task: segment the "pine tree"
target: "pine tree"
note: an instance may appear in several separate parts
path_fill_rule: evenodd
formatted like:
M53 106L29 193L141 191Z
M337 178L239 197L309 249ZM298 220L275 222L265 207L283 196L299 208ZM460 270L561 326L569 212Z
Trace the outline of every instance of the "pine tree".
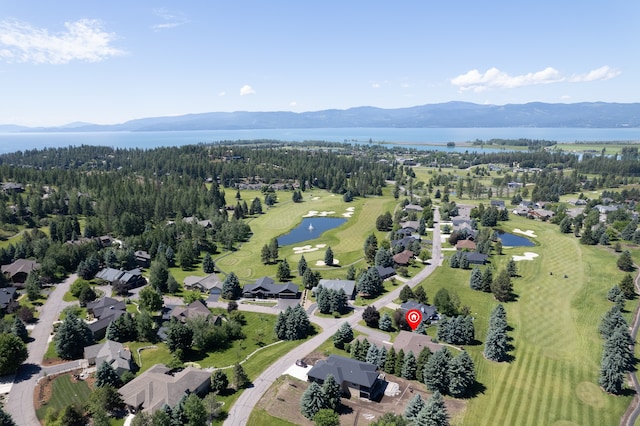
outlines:
M508 262L506 267L507 273L508 273L510 277L517 277L518 275L517 268L515 260L512 257Z
M383 331L391 331L393 330L393 326L391 316L387 313L389 312L384 312L380 318L379 323L378 321L379 327L379 329Z
M376 363L378 359L378 349L376 345L375 344L371 344L368 350L365 358L365 362L372 364L376 364Z
M225 391L229 385L229 381L227 375L221 370L216 370L212 373L211 380L211 390L217 393L221 393Z
M396 358L397 358L395 350L392 346L387 355L384 366L384 371L389 374L393 374L395 370Z
M58 355L63 359L72 359L79 358L82 354L84 348L93 342L93 334L86 323L72 313L69 313L58 329L54 337L55 348Z
M411 288L407 285L406 285L401 289L399 297L400 299L403 303L407 302L407 301L415 298L415 296Z
M424 289L420 284L419 286L415 287L413 291L415 300L423 304L427 304L428 300L426 293Z
M270 257L271 252L268 245L265 244L262 248L261 251L261 262L266 265L267 263L268 265L271 261L271 255Z
M396 360L393 374L396 376L401 376L402 370L402 368L404 364L405 354L402 348L397 352L396 356Z
M238 390L245 388L250 382L249 378L243 368L241 364L236 363L233 368L233 387Z
M623 294L626 299L631 300L634 298L636 294L634 284L634 280L630 274L626 274L623 278L619 284L619 287Z
M25 344L29 338L28 332L24 323L16 316L11 326L11 334L12 334L20 338Z
M624 297L619 285L615 285L608 291L607 296L607 300L614 302L619 299L617 298L620 297Z
M361 351L361 341L362 340L356 339L352 342L350 349L350 354L351 358L356 359L358 359L358 355Z
M511 280L509 274L507 270L502 270L493 282L491 286L491 291L496 299L501 302L504 302L510 300L512 296L512 285Z
M475 368L473 361L465 350L456 357L451 360L449 364L448 375L448 388L449 394L455 397L462 397L468 395L471 391L476 381Z
M308 266L305 258L304 255L302 255L297 265L298 275L301 277L303 277L305 273L308 268Z
M606 392L617 395L621 393L624 381L624 371L621 367L623 364L622 356L618 353L615 352L611 353L605 353L602 359L599 380L599 384Z
M328 246L325 252L324 259L324 261L325 265L330 266L332 266L334 263L334 255L332 250L330 246Z
M418 414L415 419L415 424L420 426L424 425L433 426L449 426L448 415L444 401L440 392L436 391L426 402L424 407Z
M326 407L323 394L322 389L316 382L312 382L307 389L303 394L300 401L300 406L301 412L305 417L312 420L317 412Z
M634 270L634 267L632 258L630 253L629 250L624 250L617 260L617 267L622 270L626 272L630 272Z
M362 340L360 345L359 350L356 354L356 359L365 363L367 354L371 345L369 341L366 338Z
M488 330L485 342L484 356L490 360L499 362L502 361L506 358L507 350L507 338L506 331L496 328L492 328Z
M234 272L230 272L227 276L223 282L222 287L222 295L225 299L232 300L237 300L240 296L242 292L238 278Z
M429 348L430 347L425 346L421 351L416 361L416 378L419 382L424 383L424 379L423 374L424 368L429 358L431 357L432 353Z
M477 267L474 267L471 273L470 280L470 285L471 289L476 290L482 290L482 274L481 270Z
M324 399L324 407L336 411L340 405L341 397L341 388L332 374L328 374L326 377L322 386L322 392Z
M622 315L620 308L615 304L603 317L599 326L599 332L602 337L605 338L612 335L616 329L621 328L628 328L628 324Z
M424 382L428 389L432 391L437 391L444 393L448 391L448 376L447 372L449 368L449 364L452 356L447 347L443 347L431 356L426 363L423 372L423 376Z
M401 377L410 380L414 380L416 377L416 373L417 365L415 357L412 351L409 351L407 355L404 357L404 361L401 372Z
M204 257L202 262L203 268L203 272L209 274L215 272L215 264L210 254L207 252Z
M425 407L425 403L420 394L416 393L409 401L405 407L404 416L409 420L414 420L417 416L420 411Z
M380 314L374 305L370 305L365 308L362 317L368 327L377 328L379 327L380 318ZM390 322L390 317L389 320Z
M484 271L482 277L482 291L485 292L491 292L491 286L493 282L493 276L492 271L490 267L487 267Z
M379 369L383 371L386 360L388 351L387 351L386 347L382 346L378 349L378 355L375 363L378 368Z
M344 322L333 336L333 340L334 346L340 349L344 349L344 345L352 341L354 337L353 331L349 323Z
M104 360L97 369L96 372L96 379L95 386L99 387L110 386L118 388L122 385L122 381L114 369Z
M277 273L276 275L279 281L283 282L287 280L291 275L291 273L289 265L287 260L283 259L278 265Z

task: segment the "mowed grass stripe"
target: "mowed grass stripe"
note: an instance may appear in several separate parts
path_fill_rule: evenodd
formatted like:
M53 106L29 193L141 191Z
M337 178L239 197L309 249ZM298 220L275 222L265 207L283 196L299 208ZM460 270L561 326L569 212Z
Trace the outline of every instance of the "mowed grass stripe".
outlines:
M507 388L512 390L506 392L503 398L500 399L500 404L504 406L500 410L506 412L504 424L519 424L514 419L518 412L522 412L521 408L526 401L526 397L528 393L529 385L524 379L529 369L525 368L517 368L511 369L511 373L506 381ZM531 365L534 361L534 355L532 350L528 350L517 353L515 363L526 365Z
M529 368L529 373L525 379L529 384L526 403L529 407L529 411L533 413L540 413L543 406L542 402L543 402L546 395L546 392L539 392L538 389L543 389L544 379L548 373L549 361L546 357L542 356L538 351L532 351L534 354L534 358L538 360L539 368ZM517 424L536 426L537 422L534 416L526 416L522 409L519 412L520 415L517 419Z

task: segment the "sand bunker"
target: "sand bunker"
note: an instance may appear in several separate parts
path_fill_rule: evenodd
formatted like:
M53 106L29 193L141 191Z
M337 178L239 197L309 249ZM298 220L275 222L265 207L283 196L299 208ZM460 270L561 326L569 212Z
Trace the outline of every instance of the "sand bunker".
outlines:
M536 238L537 236L534 231L531 230L523 231L518 228L516 228L512 230L515 233L519 233L527 236L530 237Z
M333 214L335 214L335 211L321 211L311 210L305 215L302 216L305 217L313 217L317 216L320 217L324 217Z
M316 261L316 266L326 266L325 262L323 260L320 260ZM340 263L338 259L334 258L333 261L333 265L338 265Z
M514 255L512 257L514 261L531 260L532 260L539 256L539 254L531 252L525 252L522 256Z
M321 198L317 196L316 197L312 197L312 199L310 200L314 201L318 200Z
M318 244L314 246L308 245L296 247L293 247L294 254L302 254L304 253L316 251L322 248L326 247L326 244Z
M348 218L352 217L353 214L355 210L355 207L348 207L346 210L346 212L342 214L342 216Z

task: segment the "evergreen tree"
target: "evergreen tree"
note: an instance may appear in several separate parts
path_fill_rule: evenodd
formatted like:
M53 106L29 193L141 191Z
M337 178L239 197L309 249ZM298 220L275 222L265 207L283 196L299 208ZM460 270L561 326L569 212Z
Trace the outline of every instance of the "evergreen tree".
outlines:
M330 266L332 266L334 263L334 255L332 250L330 246L328 246L325 252L324 259L324 261L325 265Z
M506 267L507 273L508 273L510 277L517 277L518 275L517 268L515 260L512 257L508 262Z
M322 409L327 408L326 406L322 389L316 382L312 382L307 389L303 394L300 401L300 405L301 413L307 418L312 420L316 413Z
M356 274L356 269L354 265L350 265L348 269L347 270L346 279L349 280L355 280Z
M223 282L222 287L222 295L225 299L232 300L237 300L240 296L242 294L242 290L238 279L234 272L230 272L227 276Z
M484 355L487 359L498 362L502 361L506 358L507 350L507 336L505 330L496 328L490 328L487 333L485 344Z
M370 344L365 358L365 362L376 365L378 358L378 349L376 345L374 344Z
M355 339L351 344L350 349L350 357L357 360L358 354L361 350L361 342L359 339Z
M53 339L56 351L59 357L66 360L79 358L83 353L83 348L93 343L93 334L86 323L74 314L69 312L59 327Z
M401 289L399 297L400 299L403 303L407 302L407 301L415 298L414 294L410 287L406 285Z
M360 276L357 282L357 288L359 293L365 297L371 298L379 295L383 291L382 280L376 268L370 268Z
M374 263L375 256L378 249L378 242L376 237L373 233L366 238L364 245L364 252L367 263L372 264Z
M149 285L157 290L161 293L167 292L167 282L169 274L167 263L161 258L152 262L149 273Z
M16 335L7 333L0 333L0 376L14 374L22 364L28 357L27 345Z
M279 255L278 253L279 249L278 241L277 238L273 238L270 240L269 247L269 255L270 259L274 262L278 259Z
M630 253L629 250L624 250L617 260L617 267L622 270L626 272L630 272L634 270L634 267L632 258Z
M277 273L276 275L279 281L283 282L287 280L288 280L291 275L291 273L289 265L286 259L283 259L278 265Z
M414 380L416 377L416 373L417 365L415 357L412 351L409 351L406 356L405 355L401 373L401 377L410 380Z
M509 274L507 270L502 270L493 282L491 286L491 291L496 299L501 302L504 302L510 300L512 296L512 285L511 280Z
M386 347L382 346L378 349L378 351L377 358L375 363L378 368L379 369L383 371L386 360L388 351L387 351Z
M623 329L628 328L628 323L622 315L620 308L615 304L603 317L599 326L600 335L604 338L611 336L615 331L615 330L619 328Z
M197 394L191 392L187 397L184 403L184 416L186 420L185 426L207 426L207 413L202 400Z
M227 375L221 370L216 370L212 373L211 380L211 390L218 393L222 393L228 388L229 382Z
M481 270L477 267L474 267L471 273L470 280L470 285L471 289L476 290L482 290L482 274Z
M632 300L636 294L635 290L634 281L630 274L626 274L623 278L619 284L619 288L626 299Z
M314 426L340 426L340 418L338 413L333 410L325 408L320 410L313 416Z
M139 293L139 305L141 309L150 312L155 312L160 310L163 305L163 301L162 294L155 289L156 288L149 286L145 286Z
M440 392L436 391L426 402L424 408L417 414L414 424L422 426L449 426L448 415L445 404Z
M414 299L418 302L423 304L427 304L428 300L426 293L424 289L420 284L419 286L415 287L413 291L414 295Z
M250 382L249 378L243 368L241 364L236 363L233 368L233 387L238 390L245 388Z
M429 358L431 357L432 353L429 348L425 346L421 351L416 361L416 378L419 382L424 383L424 378L423 374L424 368Z
M606 392L617 395L621 393L624 382L624 367L623 369L624 362L620 353L616 352L607 353L605 352L602 359L599 380L599 384Z
M0 426L16 426L15 422L13 420L10 414L9 414L0 407Z
M392 346L387 354L387 355L384 366L384 371L389 374L393 374L395 370L396 359L397 357L395 350Z
M122 381L114 369L104 360L97 369L96 372L96 380L95 385L98 387L110 386L117 389L122 385Z
M393 330L393 326L391 316L387 313L389 312L384 312L380 318L379 322L378 322L380 330L385 331L391 331Z
M172 318L168 327L166 340L167 346L170 352L175 354L180 360L185 356L185 351L191 347L193 340L193 330L185 324Z
M396 361L393 374L396 376L401 376L402 370L403 365L404 365L405 354L402 348L397 352L396 357Z
M475 368L473 361L466 351L464 351L451 360L449 364L448 375L448 388L449 394L457 398L467 396L471 391L476 381Z
M215 264L210 254L210 253L207 252L204 257L202 262L203 270L204 273L210 274L215 272Z
M633 220L631 220L622 231L620 235L623 240L630 241L632 240L637 227L637 222Z
M297 265L298 275L301 277L303 277L305 273L308 268L308 266L305 258L304 255L302 255Z
M271 261L271 257L270 255L271 253L268 245L265 244L262 248L261 251L261 262L266 265L267 263L268 265Z
M13 321L11 328L11 333L19 338L25 343L29 340L29 335L25 325L20 318L16 316Z
M426 363L423 372L423 376L424 382L428 389L432 391L437 391L444 393L448 391L449 382L448 381L448 373L449 366L452 356L447 347L443 347L431 356Z
M485 292L491 292L491 286L493 282L493 276L492 271L490 267L487 267L484 271L482 277L482 291Z
M305 288L307 289L311 289L317 286L318 285L321 278L321 275L319 271L312 271L311 268L307 268L307 269L304 273L302 281Z
M369 341L365 337L361 342L359 349L356 354L356 359L365 363L367 354L371 345Z
M391 253L383 247L382 247L377 250L375 255L374 262L375 266L379 266L388 267L393 266L393 259Z
M409 401L405 407L404 416L409 420L414 420L417 416L420 411L425 407L425 403L420 394L416 393Z
M344 345L352 341L354 337L353 331L349 323L344 322L333 336L333 340L334 346L340 349L344 349Z

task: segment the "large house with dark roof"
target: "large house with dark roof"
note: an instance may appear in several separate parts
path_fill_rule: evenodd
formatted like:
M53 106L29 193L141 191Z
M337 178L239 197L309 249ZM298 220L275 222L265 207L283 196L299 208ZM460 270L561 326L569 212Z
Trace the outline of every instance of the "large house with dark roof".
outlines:
M96 278L106 281L112 284L118 281L124 282L131 288L135 288L146 284L146 281L139 269L134 269L127 271L120 270L112 268L105 268L96 274Z
M220 295L222 291L222 281L217 274L213 273L205 277L199 276L187 276L183 282L186 289L193 290L197 290L208 293L216 295Z
M84 357L89 365L101 366L102 362L107 362L115 371L118 375L122 375L125 371L131 371L132 367L132 359L131 352L120 343L112 340L106 340L106 342L84 347Z
M195 300L195 301L186 306L176 306L171 309L166 316L162 318L169 319L174 318L184 323L189 319L197 317L212 317L212 323L215 325L220 325L222 321L222 317L218 316L214 316L205 304L205 303L200 300Z
M33 260L25 259L18 259L10 264L1 266L1 270L5 277L13 283L23 285L27 277L30 272L39 268L40 264Z
M243 297L248 298L256 298L260 299L269 298L281 298L294 299L299 297L299 290L297 285L291 282L283 284L276 284L272 278L268 277L262 277L253 284L246 284L243 288Z
M428 320L428 324L432 322L439 321L440 317L435 306L430 305L426 305L413 300L409 300L400 305L400 309L404 312L415 309L421 312L422 316L422 321Z
M93 319L88 325L96 340L102 339L105 335L107 327L110 323L126 313L126 306L124 301L119 301L109 297L103 297L93 302L87 303L87 310L89 317Z
M340 384L343 394L357 396L370 399L375 399L383 389L382 382L379 378L376 365L337 355L330 355L328 359L318 361L307 373L308 380L322 384L329 374L333 375L337 383Z
M326 289L338 291L341 289L343 290L350 300L354 300L356 296L356 284L354 280L327 279L321 279L318 284L318 287L314 287L311 291L314 296L320 286Z
M17 294L17 287L6 287L4 288L0 288L0 313L6 313L13 310L13 309L18 307L18 303L16 302Z
M402 266L404 266L408 265L413 258L415 254L411 251L406 249L401 252L393 256L393 260L395 264Z
M393 276L396 275L396 270L392 267L386 267L379 265L375 267L380 277L384 280Z

